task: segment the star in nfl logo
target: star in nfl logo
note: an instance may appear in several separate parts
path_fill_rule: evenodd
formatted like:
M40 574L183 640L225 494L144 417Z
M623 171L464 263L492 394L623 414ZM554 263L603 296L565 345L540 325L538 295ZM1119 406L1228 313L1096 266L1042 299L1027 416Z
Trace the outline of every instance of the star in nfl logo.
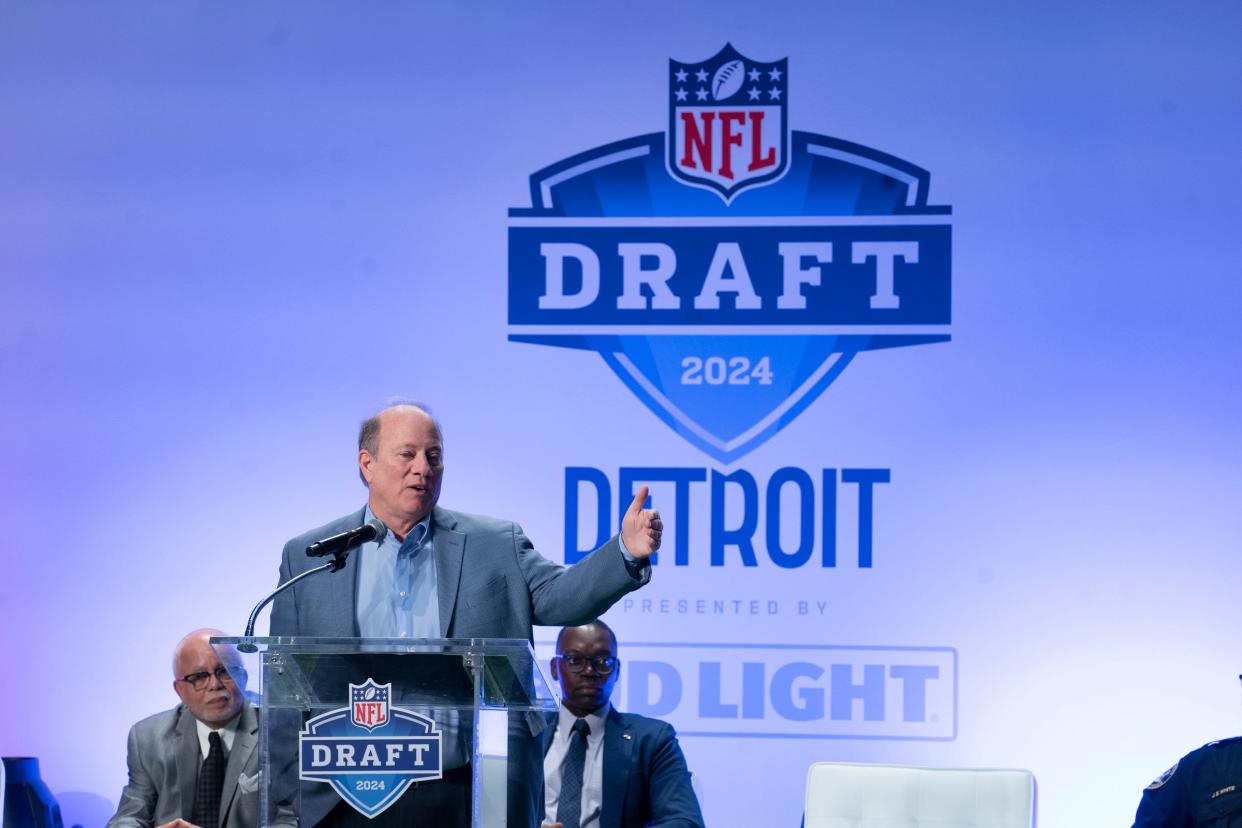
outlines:
M351 712L351 720L353 724L370 732L389 722L389 702L391 691L391 684L379 685L369 678L366 683L360 685L350 684Z

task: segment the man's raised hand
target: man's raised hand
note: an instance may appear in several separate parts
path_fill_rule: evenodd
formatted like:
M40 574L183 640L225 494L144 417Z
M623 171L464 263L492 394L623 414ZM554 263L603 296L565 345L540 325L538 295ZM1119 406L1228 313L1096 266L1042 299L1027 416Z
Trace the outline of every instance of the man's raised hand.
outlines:
M660 548L663 525L658 510L648 510L643 508L649 493L649 488L645 485L640 487L622 520L621 535L625 548L636 559L645 559Z

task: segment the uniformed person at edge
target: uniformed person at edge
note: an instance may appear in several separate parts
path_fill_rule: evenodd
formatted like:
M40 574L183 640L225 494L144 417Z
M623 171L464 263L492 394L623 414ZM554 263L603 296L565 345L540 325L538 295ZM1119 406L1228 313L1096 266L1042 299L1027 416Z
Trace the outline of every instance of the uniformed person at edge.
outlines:
M1144 790L1133 828L1242 828L1242 736L1210 743L1186 755Z

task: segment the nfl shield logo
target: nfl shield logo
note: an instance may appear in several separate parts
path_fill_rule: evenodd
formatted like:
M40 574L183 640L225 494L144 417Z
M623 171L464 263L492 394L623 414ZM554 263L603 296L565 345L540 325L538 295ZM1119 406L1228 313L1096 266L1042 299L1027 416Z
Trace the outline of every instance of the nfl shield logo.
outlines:
M372 731L386 724L389 720L389 702L392 684L379 685L369 678L366 683L360 685L350 684L351 712L351 720L353 724L368 731Z
M687 184L714 189L728 204L742 189L774 181L786 173L788 157L787 127L787 59L771 62L751 61L728 44L712 58L699 63L683 63L670 59L668 168L673 176Z

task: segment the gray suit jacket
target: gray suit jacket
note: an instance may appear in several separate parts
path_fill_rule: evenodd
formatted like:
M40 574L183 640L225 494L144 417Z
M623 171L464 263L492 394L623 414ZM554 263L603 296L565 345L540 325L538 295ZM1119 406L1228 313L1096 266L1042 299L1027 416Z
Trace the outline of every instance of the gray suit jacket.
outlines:
M152 828L178 818L190 821L198 772L202 759L194 718L182 704L174 708L144 719L133 726L129 732L127 753L128 777L116 814L107 822L107 828ZM259 798L258 783L258 718L256 710L246 700L228 758L220 809L220 828L255 828L258 823Z
M576 565L566 568L542 557L516 523L435 507L432 517L441 632L444 638L499 638L532 639L533 625L561 626L585 624L601 615L623 595L645 584L651 577L651 568L644 560L631 574L615 537ZM358 637L356 613L358 567L355 554L350 555L342 571L311 576L276 597L271 616L270 634L276 636ZM284 546L279 578L282 582L324 562L306 557L305 548L312 542L362 525L365 509L298 536Z

